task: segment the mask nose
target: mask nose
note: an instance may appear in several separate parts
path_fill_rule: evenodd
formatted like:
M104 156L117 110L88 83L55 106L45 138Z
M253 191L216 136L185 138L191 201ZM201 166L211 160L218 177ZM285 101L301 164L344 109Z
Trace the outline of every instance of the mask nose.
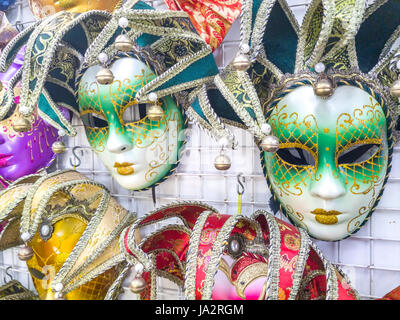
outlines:
M132 150L132 145L126 136L122 134L117 134L111 127L108 141L107 142L107 150L112 153L119 154Z
M322 175L321 179L313 183L311 188L311 192L312 196L325 200L332 200L337 199L345 195L346 191L340 179L333 176L333 174L327 169Z

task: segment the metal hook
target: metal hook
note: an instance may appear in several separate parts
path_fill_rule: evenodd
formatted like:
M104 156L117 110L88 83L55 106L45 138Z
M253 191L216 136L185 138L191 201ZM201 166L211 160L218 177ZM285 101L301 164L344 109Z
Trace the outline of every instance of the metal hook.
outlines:
M152 195L153 205L155 209L156 207L156 201L157 203L156 195L156 191L155 186L152 186Z
M82 162L80 158L77 154L76 151L77 149L82 148L82 149L84 148L80 146L76 146L72 148L72 153L74 157L77 161L77 163L75 164L73 163L71 158L69 159L70 161L70 165L75 168L78 168L81 164ZM85 156L84 155L83 150L81 150L81 157Z
M5 272L6 276L8 276L10 279L11 282L13 280L13 276L9 273L9 270L13 267L11 266L10 266L6 268ZM7 284L7 280L5 276L3 279L5 284L6 282Z
M238 184L237 187L237 191L238 195L243 195L245 191L245 185L244 187L245 180L245 176L244 178L243 173L239 173L237 176L237 180Z

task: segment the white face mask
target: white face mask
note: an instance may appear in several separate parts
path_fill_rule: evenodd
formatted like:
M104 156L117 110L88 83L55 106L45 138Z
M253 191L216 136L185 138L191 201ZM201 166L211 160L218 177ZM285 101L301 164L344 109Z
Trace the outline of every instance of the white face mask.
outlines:
M387 121L382 108L376 100L366 92L356 87L340 85L329 99L323 99L315 95L312 86L301 86L286 95L274 108L268 120L274 135L280 139L281 147L276 154L264 153L264 162L268 179L272 190L278 199L287 215L298 225L306 229L313 238L332 241L343 239L357 230L373 210L383 187L388 167Z
M134 100L137 91L156 77L150 68L144 63L134 58L127 57L116 60L110 67L114 75L114 82L109 85L101 85L96 82L96 75L101 66L91 66L83 75L79 85L79 100L81 116L85 126L87 136L90 144L106 167L119 184L127 189L138 190L150 187L167 176L176 165L179 157L179 151L183 143L181 132L184 126L184 118L179 108L170 96L163 98L161 107L164 111L164 117L158 121L152 121L146 116L146 111L150 104L137 105Z

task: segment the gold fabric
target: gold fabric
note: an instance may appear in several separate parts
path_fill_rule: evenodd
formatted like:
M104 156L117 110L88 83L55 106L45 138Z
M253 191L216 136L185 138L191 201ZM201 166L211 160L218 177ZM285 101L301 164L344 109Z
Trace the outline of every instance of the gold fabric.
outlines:
M61 268L79 240L87 225L85 221L77 215L74 217L70 216L55 223L52 237L46 242L41 238L38 232L29 245L31 246L35 254L33 258L27 262L34 284L39 296L43 300L54 300L54 294L50 286L52 281L57 273ZM65 298L69 300L103 300L109 288L116 277L115 269L111 269L88 283L68 293Z
M15 280L13 280L0 287L0 300L39 300L39 298L32 292L24 287L23 287L21 283Z
M32 12L35 17L39 19L52 15L60 11L68 11L74 13L79 13L86 12L92 10L105 10L111 12L121 3L121 0L60 0L56 1L52 0L29 0L29 4Z

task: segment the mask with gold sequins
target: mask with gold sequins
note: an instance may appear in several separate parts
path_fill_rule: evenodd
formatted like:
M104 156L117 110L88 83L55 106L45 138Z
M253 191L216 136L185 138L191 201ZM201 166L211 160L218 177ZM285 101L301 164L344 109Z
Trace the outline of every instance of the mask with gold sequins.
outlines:
M342 1L340 7L316 0L312 2L300 27L287 3L283 1L264 1L244 1L241 23L242 36L238 54L200 97L211 104L213 110L224 122L246 128L253 134L260 151L261 164L272 195L270 202L276 210L280 209L295 224L302 227L317 239L333 241L348 237L363 226L379 203L390 172L395 134L395 122L398 118L400 53L394 45L400 21L400 17L391 13L400 11L400 1L392 0L384 3L377 1L368 7L364 1ZM385 16L386 23L382 34L374 32L374 22ZM201 110L207 110L207 103L202 103ZM215 126L210 129L211 133L217 130Z

